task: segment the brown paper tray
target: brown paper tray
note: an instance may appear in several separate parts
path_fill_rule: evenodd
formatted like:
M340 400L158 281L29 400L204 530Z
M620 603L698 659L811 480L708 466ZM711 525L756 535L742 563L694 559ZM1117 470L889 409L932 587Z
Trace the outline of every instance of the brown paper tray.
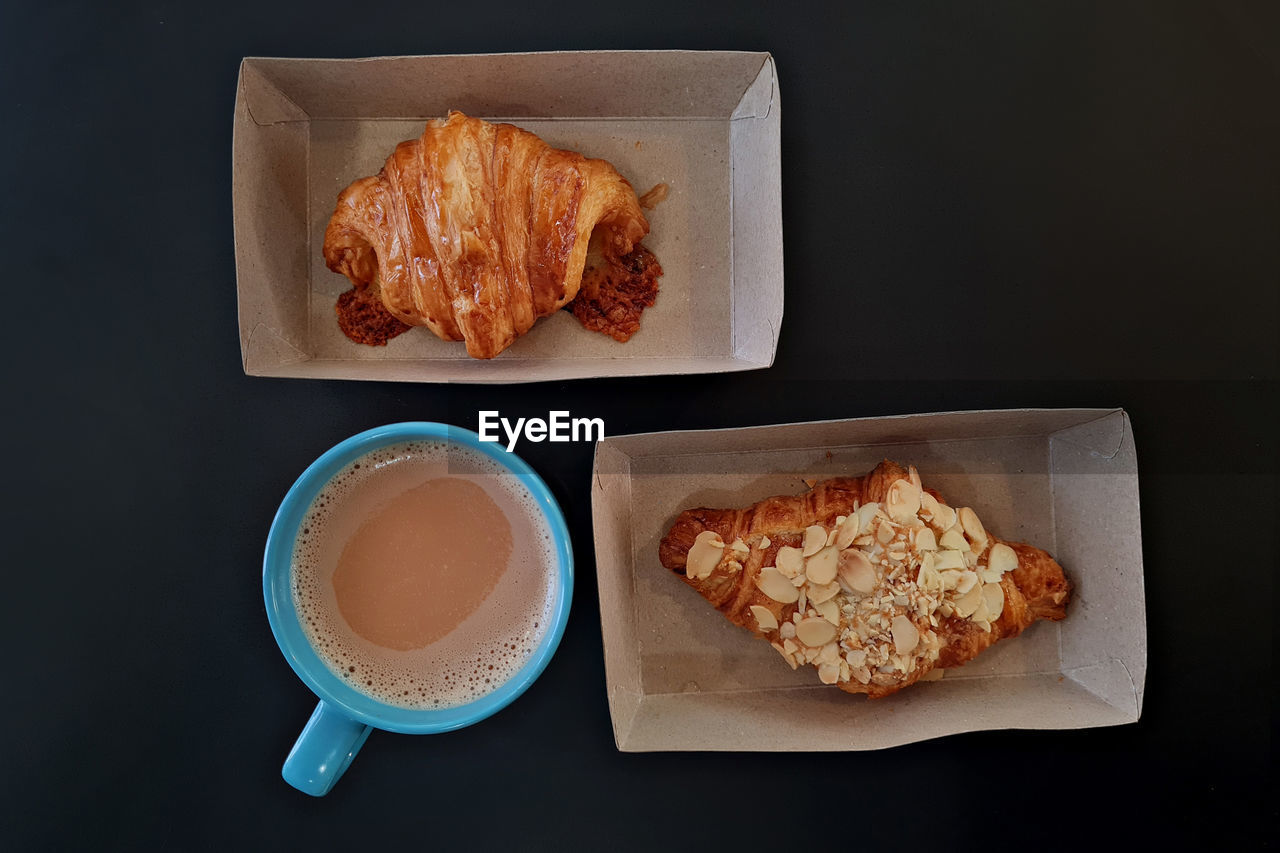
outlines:
M241 352L245 372L253 375L410 381L517 382L605 376L716 372L762 368L772 364L782 317L783 287L779 146L780 98L773 58L765 52L601 51L485 55L392 57L354 60L246 58L241 65L235 106L233 152L233 198ZM451 109L523 126L552 144L609 160L642 192L661 181L671 186L668 199L651 212L652 234L645 241L666 270L657 303L644 314L641 331L624 345L584 329L565 311L544 319L495 360L473 361L459 342L442 342L425 329L414 329L380 348L352 344L334 322L333 302L350 284L325 267L321 254L324 229L342 188L358 177L376 173L397 142L420 135L424 122Z
M696 432L669 432L611 437L597 444L592 483L593 522L609 702L617 746L622 751L684 750L823 751L874 749L974 730L1083 728L1134 722L1140 716L1146 667L1146 637L1136 453L1128 417L1123 410L1070 409L941 413ZM658 543L680 510L695 506L743 506L770 495L804 492L803 479L865 473L884 458L918 466L925 482L957 505L973 505L989 528L1003 537L1035 543L1058 557L1076 589L1065 621L1039 623L942 678L874 702L821 685L811 667L790 671L773 649L731 624L657 562Z

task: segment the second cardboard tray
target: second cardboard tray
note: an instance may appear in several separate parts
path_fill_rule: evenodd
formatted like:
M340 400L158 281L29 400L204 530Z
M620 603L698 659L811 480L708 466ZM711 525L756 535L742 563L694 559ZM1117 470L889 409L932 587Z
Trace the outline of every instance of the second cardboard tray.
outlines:
M241 351L245 373L267 376L437 382L521 382L609 376L719 372L767 367L773 362L782 315L783 283L780 182L780 96L773 58L765 52L600 51L480 55L391 57L355 60L248 58L241 64L235 107L233 146L233 202ZM642 193L658 183L669 184L669 198L650 213L651 235L644 241L665 268L656 305L644 312L641 331L625 344L583 329L565 310L539 321L508 350L489 362L469 359L461 342L442 342L425 329L413 329L381 348L353 344L335 323L334 302L350 283L326 268L321 253L324 231L340 191L356 178L375 174L398 142L420 136L424 123L452 109L494 121L509 121L537 134L552 145L608 160Z
M609 704L618 748L624 751L682 750L819 751L876 749L966 731L1008 728L1081 728L1134 722L1141 712L1146 666L1146 634L1136 455L1129 419L1123 410L1073 409L962 412L610 437L597 445L592 484L592 510ZM989 529L1005 538L1037 544L1058 558L1075 588L1065 621L1039 622L934 682L918 684L884 699L870 700L820 684L812 667L790 670L771 647L726 620L658 561L658 544L680 511L697 506L742 507L774 494L802 494L806 480L865 473L885 458L919 467L925 485L939 490L954 506L973 506Z

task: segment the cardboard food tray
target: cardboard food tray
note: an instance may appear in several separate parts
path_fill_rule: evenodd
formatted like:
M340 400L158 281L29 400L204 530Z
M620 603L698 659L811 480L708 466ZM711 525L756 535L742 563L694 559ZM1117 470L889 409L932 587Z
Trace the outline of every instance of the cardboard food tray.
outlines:
M967 731L1009 728L1038 729L1084 728L1134 722L1141 712L1146 665L1146 635L1136 455L1130 423L1124 410L1071 409L941 413L696 432L670 432L610 437L597 445L592 482L593 523L609 702L617 746L622 751L686 750L819 751L875 749ZM989 529L1006 539L1027 541L1050 551L1062 564L1075 589L1065 621L1039 622L935 682L921 683L886 698L872 701L819 683L812 666L792 671L771 647L730 623L657 561L658 544L680 511L697 506L742 507L773 494L802 494L805 479L864 474L884 458L918 466L926 486L937 489L953 506L973 506Z
M374 58L354 60L247 58L241 64L235 105L233 151L233 200L241 351L245 373L268 376L412 381L517 382L606 376L717 372L768 367L774 356L784 303L780 181L780 97L773 58L765 52L607 51ZM665 181L670 196L648 214L653 230L644 241L665 268L656 304L644 313L641 330L626 344L584 329L567 311L540 320L508 350L489 362L469 359L461 342L442 342L426 329L413 329L378 348L349 342L337 327L333 303L350 284L326 268L321 253L324 231L340 191L357 178L377 173L397 142L419 136L426 121L454 109L494 121L508 121L540 135L547 143L611 161L640 194Z

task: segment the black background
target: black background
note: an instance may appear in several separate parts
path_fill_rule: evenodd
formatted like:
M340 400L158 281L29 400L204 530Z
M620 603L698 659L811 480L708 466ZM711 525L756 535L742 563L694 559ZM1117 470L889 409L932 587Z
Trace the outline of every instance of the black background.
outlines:
M0 15L0 234L6 283L2 617L0 848L292 848L402 842L428 847L774 849L803 845L971 847L1211 841L1242 834L1270 843L1277 814L1272 729L1273 572L1277 569L1276 445L1280 266L1280 25L1274 4L988 3L714 6L689 3L512 5L264 3L6 4ZM1115 729L974 733L867 754L618 754L607 711L589 515L590 445L522 444L522 454L547 480L569 516L580 572L568 633L545 675L513 707L464 732L420 738L375 732L332 795L312 801L280 781L280 763L315 702L276 650L261 602L260 557L271 515L287 488L312 459L345 436L385 422L432 418L474 428L480 407L528 417L556 408L605 419L609 433L971 408L1124 405L1133 417L1141 474L1150 661L1143 720ZM757 49L774 53L781 83L786 315L774 367L744 374L481 387L263 379L243 376L238 351L231 217L231 121L237 65L243 55L330 56L606 48ZM895 347L905 328L922 346Z

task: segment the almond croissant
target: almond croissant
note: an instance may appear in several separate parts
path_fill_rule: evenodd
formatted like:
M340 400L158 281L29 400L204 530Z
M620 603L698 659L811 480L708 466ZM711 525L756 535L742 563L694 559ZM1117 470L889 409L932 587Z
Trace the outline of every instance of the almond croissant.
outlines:
M357 180L342 192L326 230L323 252L327 267L350 278L364 314L389 312L395 324L424 325L443 340L464 340L469 356L492 359L538 320L561 308L578 294L593 230L604 260L619 263L650 230L633 188L609 163L551 147L534 134L508 124L493 124L452 111L446 119L429 121L420 138L399 144L378 175ZM377 340L362 340L377 344L403 330L402 326ZM350 338L362 339L343 324Z
M682 573L687 583L734 623L769 641L794 669L801 663L816 665L820 680L848 692L883 697L924 678L935 669L958 667L1001 639L1016 636L1037 619L1062 620L1071 589L1061 567L1045 552L1029 545L1004 542L987 531L971 508L950 508L935 491L923 489L917 472L885 460L865 477L832 479L815 484L807 495L771 497L743 510L695 509L682 512L660 544L659 557L665 567Z

